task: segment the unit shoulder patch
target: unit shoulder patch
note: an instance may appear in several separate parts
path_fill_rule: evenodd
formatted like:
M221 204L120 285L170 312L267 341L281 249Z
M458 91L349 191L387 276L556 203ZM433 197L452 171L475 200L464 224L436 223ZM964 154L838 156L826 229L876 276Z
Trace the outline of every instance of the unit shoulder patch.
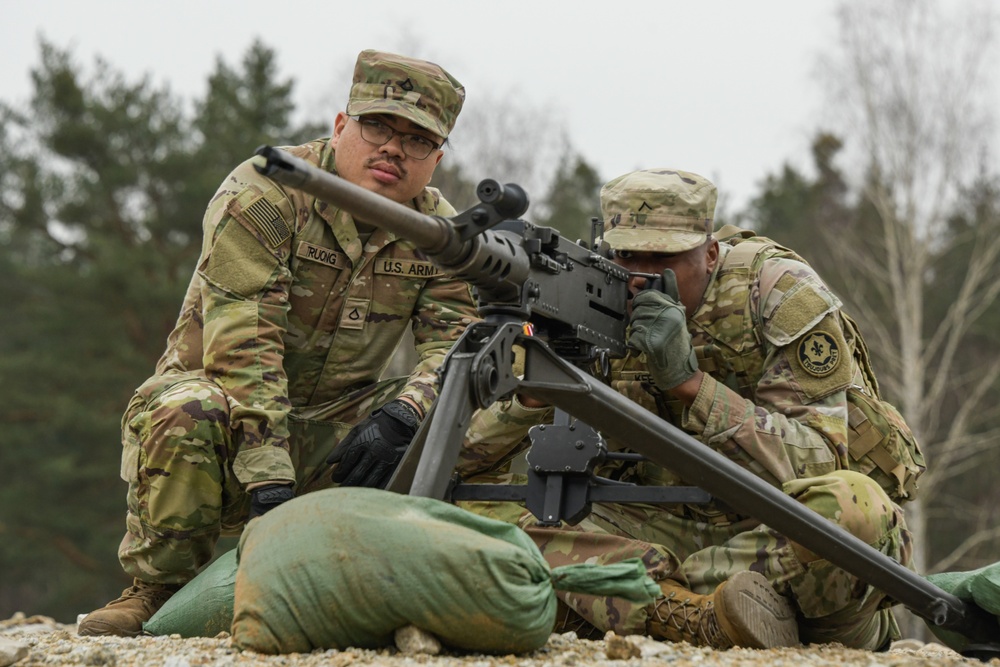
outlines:
M852 383L855 368L853 347L845 336L838 315L832 314L826 316L813 328L805 332L796 340L782 349L782 355L789 375L787 379L804 400L810 401L825 397L833 392L845 389Z
M814 330L801 339L797 348L797 358L800 365L806 372L815 377L826 377L835 371L841 362L842 351L836 339L830 334L821 330Z

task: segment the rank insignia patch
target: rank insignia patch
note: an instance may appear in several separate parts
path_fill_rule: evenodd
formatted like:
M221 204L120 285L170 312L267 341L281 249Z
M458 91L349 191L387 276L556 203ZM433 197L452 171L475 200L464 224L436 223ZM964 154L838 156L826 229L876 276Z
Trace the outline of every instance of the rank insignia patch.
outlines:
M832 373L839 365L841 353L836 341L830 334L822 331L814 331L800 341L797 352L797 357L801 365L806 372L816 377L824 377Z

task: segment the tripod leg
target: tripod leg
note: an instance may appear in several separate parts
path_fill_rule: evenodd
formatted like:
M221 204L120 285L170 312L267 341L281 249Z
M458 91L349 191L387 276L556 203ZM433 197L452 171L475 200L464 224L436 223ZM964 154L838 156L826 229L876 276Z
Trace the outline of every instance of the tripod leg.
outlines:
M970 638L979 638L984 644L993 642L996 635L996 618L972 603L964 601L938 587L835 524L817 518L817 514L741 466L561 359L543 344L526 339L526 374L518 390L585 420L608 438L627 443L631 449L672 471L730 505L752 516L785 535L794 536L796 542L867 583L880 589L934 625L958 631Z
M477 406L469 389L469 380L474 359L473 354L458 354L450 361L448 372L444 377L441 390L435 403L433 418L425 421L427 427L422 449L409 491L410 495L444 499L450 479L458 458L463 440L473 413Z
M395 472L387 485L386 490L407 495L413 482L417 466L426 444L429 427L434 418L435 411L437 404L436 399L429 409Z

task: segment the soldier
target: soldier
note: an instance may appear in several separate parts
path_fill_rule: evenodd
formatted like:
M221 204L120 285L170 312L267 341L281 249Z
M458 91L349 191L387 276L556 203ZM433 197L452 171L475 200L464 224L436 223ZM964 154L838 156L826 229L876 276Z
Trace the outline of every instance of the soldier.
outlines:
M696 174L669 169L632 172L607 183L600 194L606 237L616 262L633 273L628 356L612 363L612 387L897 561L909 565L912 544L897 501L911 497L924 463L918 447L896 410L880 400L863 341L838 299L807 263L790 250L734 227L714 232L715 186ZM606 559L607 536L635 539L630 555L642 556L665 594L654 606L641 609L613 600L562 596L564 616L620 633L643 632L657 638L722 648L741 646L757 648L836 641L853 648L884 649L899 635L886 595L736 509L714 500L706 505L595 504L591 515L573 530L539 529L519 508L469 505L470 509L525 526L552 565ZM528 427L548 418L547 408L525 397L515 397L476 415L459 470L483 470L522 448ZM643 485L685 485L673 472L647 460L598 473ZM663 275L664 291L644 290L647 277ZM628 443L610 442L610 449L628 449Z
M453 343L477 316L469 285L441 275L410 243L301 192L285 188L260 175L248 159L225 178L205 214L203 250L177 322L153 376L138 388L123 417L122 477L128 482L126 534L119 548L119 561L135 582L121 597L88 615L79 625L79 634L136 636L149 618L210 559L220 534L238 534L246 521L297 495L335 484L384 487L437 392L434 372ZM346 111L337 114L331 136L285 150L351 182L430 215L453 216L456 211L428 184L464 102L465 88L439 65L368 49L358 56ZM379 380L409 325L420 360L409 377Z

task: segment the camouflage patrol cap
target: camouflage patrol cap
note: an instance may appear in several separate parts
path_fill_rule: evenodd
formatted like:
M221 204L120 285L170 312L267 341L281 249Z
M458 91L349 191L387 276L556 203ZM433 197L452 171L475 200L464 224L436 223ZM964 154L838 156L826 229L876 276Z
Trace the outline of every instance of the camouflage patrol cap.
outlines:
M711 182L697 174L671 169L659 168L632 172L608 182L601 190L600 198L605 230L604 238L613 249L669 253L685 252L705 243L712 232L714 212L717 201L717 190Z
M350 96L347 106L347 114L351 116L378 113L390 114L407 119L443 138L447 138L454 126L465 99L465 89L457 80L436 64L404 56L372 50L365 50L360 53L356 64Z

